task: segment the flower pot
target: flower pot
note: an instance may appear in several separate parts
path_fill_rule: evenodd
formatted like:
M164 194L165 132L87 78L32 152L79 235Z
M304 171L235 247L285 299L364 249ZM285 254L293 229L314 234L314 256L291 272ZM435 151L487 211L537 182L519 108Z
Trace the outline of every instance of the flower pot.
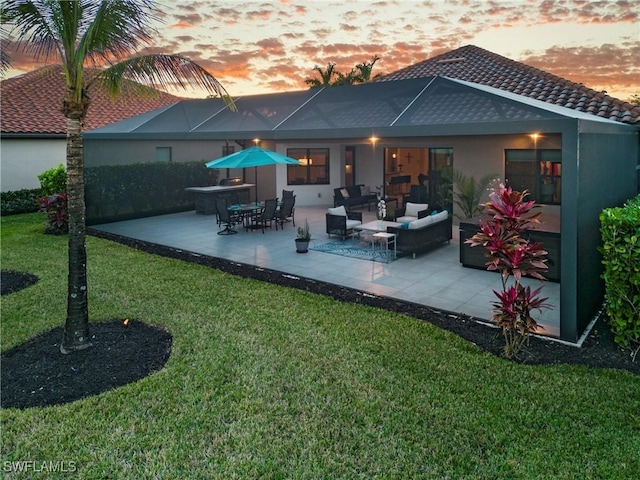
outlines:
M303 239L295 239L297 253L304 253L308 252L308 250L309 240Z

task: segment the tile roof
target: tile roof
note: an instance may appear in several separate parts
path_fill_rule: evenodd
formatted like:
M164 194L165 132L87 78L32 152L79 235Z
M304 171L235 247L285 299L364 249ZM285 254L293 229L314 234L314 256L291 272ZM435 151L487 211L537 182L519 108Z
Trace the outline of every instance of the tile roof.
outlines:
M0 84L1 104L2 108L0 120L2 133L31 134L66 134L66 120L61 111L62 98L65 88L61 65L49 66L15 77L4 80ZM92 103L85 121L85 130L93 129L168 105L178 102L181 98L162 92L152 98L134 95L131 86L126 86L129 81L125 81L122 95L115 99L110 97L104 89L96 88L90 92ZM95 70L88 69L84 71L89 75L95 74Z
M372 81L378 82L434 76L443 76L489 86L553 104L573 109L623 123L640 124L640 106L633 105L587 87L582 84L576 83L472 45L467 45L388 74L377 77Z

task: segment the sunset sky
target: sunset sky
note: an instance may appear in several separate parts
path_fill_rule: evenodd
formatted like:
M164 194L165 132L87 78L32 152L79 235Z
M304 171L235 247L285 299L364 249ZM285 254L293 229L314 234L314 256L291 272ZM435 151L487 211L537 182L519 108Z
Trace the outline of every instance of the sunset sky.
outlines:
M614 97L625 99L640 92L640 0L596 1L574 0L443 0L405 1L325 0L233 1L166 0L159 4L166 15L164 24L159 24L151 52L180 53L194 60L214 74L232 96L281 91L307 89L304 80L312 76L314 64L324 68L329 61L337 63L336 69L347 73L355 64L380 56L372 73L388 73L456 48L471 44L599 90L605 90ZM14 68L6 76L14 76L44 65L5 44L12 58ZM179 96L203 97L203 91L172 91Z

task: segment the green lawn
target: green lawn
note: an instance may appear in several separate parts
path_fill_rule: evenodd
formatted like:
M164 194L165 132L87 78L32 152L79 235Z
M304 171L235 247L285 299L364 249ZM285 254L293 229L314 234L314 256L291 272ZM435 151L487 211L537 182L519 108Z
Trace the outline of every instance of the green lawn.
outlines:
M343 304L326 297L232 276L201 266L145 254L103 239L87 238L91 321L96 322L128 317L166 328L174 337L172 356L163 370L136 383L93 397L56 407L1 411L3 473L9 460L75 461L75 478L237 478L348 479L393 478L511 479L520 478L635 479L640 471L640 378L625 371L598 370L577 366L523 366L492 356L454 335L412 318L360 305ZM39 333L64 324L66 301L66 237L44 236L41 214L2 217L1 244L2 268L32 272L42 279L34 286L2 298L1 338L3 351Z

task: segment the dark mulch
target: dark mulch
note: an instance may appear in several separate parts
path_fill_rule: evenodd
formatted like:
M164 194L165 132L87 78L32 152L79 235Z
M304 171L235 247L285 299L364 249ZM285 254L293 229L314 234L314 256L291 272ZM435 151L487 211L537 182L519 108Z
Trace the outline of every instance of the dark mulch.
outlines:
M60 354L60 344L64 328L59 327L39 335L16 347L2 353L1 388L2 392L1 403L2 408L24 408L62 404L104 392L141 379L163 368L170 355L173 337L167 332L139 321L129 321L126 326L123 321L116 320L102 323L91 323L90 328L92 347L66 355Z
M97 394L137 380L163 367L169 356L171 347L171 337L167 332L140 322L132 322L127 328L120 319L111 322L90 324L93 348L68 355L59 354L59 342L62 337L62 327L41 335L2 354L2 406L23 408L39 405L54 405ZM462 315L440 311L416 304L372 295L356 290L218 258L207 256L97 231L89 230L92 235L115 241L146 252L204 265L237 275L329 296L342 301L364 304L397 312L426 321L456 334L492 354L501 355L504 344L500 331ZM529 345L514 361L525 364L543 365L556 364L578 364L598 368L624 369L640 376L640 361L633 362L631 355L617 346L606 324L600 319L581 348L533 336ZM4 295L5 276L3 271L2 286Z
M1 270L0 287L2 297L3 296L26 288L38 282L39 278L35 275L28 273L9 270Z

